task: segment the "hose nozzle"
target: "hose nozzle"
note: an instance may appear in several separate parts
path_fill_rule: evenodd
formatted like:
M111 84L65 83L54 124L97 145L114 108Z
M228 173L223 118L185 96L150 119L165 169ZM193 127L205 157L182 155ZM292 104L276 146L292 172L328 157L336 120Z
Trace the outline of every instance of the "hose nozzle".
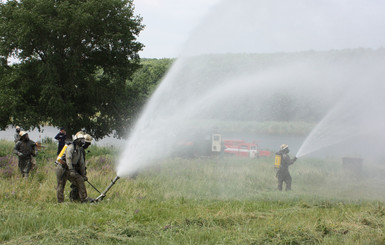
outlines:
M111 182L109 186L95 199L95 202L98 202L103 200L106 195L106 194L116 182L120 177L118 176L116 176Z

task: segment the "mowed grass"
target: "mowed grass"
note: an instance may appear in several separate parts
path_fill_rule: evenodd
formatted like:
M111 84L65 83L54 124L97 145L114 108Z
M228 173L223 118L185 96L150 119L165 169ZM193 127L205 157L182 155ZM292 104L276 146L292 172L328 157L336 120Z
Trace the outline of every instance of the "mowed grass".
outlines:
M273 158L247 159L224 157L215 157L188 159L178 158L168 159L155 163L150 167L139 172L135 179L121 178L111 189L104 200L97 204L82 204L70 202L68 198L69 184L66 188L66 203L57 204L55 187L56 183L55 168L53 161L55 154L55 146L49 146L39 153L37 169L29 180L21 179L15 165L16 158L8 156L11 173L0 176L0 244L7 244L385 244L385 190L384 169L374 161L364 163L363 172L352 172L343 168L340 159L300 159L290 168L293 179L293 190L289 192L277 192ZM113 165L118 159L118 154L114 149L91 146L87 159L89 181L102 191L116 175ZM12 148L13 144L0 141L0 153L4 154ZM96 197L98 193L86 184L89 196ZM2 169L8 167L2 164Z

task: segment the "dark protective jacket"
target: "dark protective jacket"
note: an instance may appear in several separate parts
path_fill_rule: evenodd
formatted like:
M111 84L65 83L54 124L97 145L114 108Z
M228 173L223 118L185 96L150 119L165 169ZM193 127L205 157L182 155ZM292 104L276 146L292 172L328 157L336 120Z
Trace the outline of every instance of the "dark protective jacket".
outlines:
M23 175L23 177L28 177L29 171L33 168L34 164L34 159L31 157L36 155L36 148L35 150L36 145L34 141L30 140L26 141L22 140L24 141L18 141L15 146L14 149L14 153L19 156L18 157L18 165L19 169Z
M34 141L30 140L26 141L18 141L15 146L14 149L14 153L19 156L20 159L30 159L31 157L36 155L36 144Z
M289 175L289 169L288 169L290 165L292 165L295 161L295 160L290 158L290 156L286 153L281 152L283 151L279 151L278 154L281 155L281 164L278 170L277 175L280 176Z
M67 166L69 170L74 170L80 174L82 176L86 176L85 167L84 152L81 146L79 146L75 144L71 144L67 147L66 152L66 158L65 156Z
M66 134L64 134L60 132L54 137L57 141L58 139L58 151L57 153L58 155L64 146L66 142L65 143L66 139L66 136L67 138Z

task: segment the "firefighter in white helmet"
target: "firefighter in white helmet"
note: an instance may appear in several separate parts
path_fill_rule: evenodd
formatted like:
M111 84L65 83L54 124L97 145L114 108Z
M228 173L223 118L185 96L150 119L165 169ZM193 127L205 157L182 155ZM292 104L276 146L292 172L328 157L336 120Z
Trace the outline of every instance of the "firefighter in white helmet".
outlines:
M16 126L15 131L14 139L15 145L20 139L20 134L21 128L18 126Z
M32 169L33 165L33 156L36 156L36 143L33 141L29 139L28 133L24 131L20 131L19 136L20 134L20 139L16 144L14 148L14 152L18 157L18 166L23 177L27 178L31 169Z
M297 159L295 156L292 160L288 154L290 152L289 148L287 144L282 144L280 148L280 151L275 154L281 155L281 163L276 175L278 179L278 191L282 191L283 182L287 183L286 184L286 191L291 190L291 186L292 180L289 170L289 166L293 164Z
M84 182L86 179L84 156L82 148L85 142L84 132L80 131L73 137L73 143L68 146L65 153L65 161L58 166L57 173L58 184L57 189L57 197L59 203L64 201L64 189L67 179L75 186L78 188L78 194L80 202L89 202L93 199L88 198L86 188Z
M84 163L85 163L86 150L91 144L93 139L91 135L87 134L84 135L85 141L81 149L83 151ZM72 201L80 201L79 196L79 192L78 188L75 184L71 184L70 199ZM84 164L85 165L81 167L84 168L84 173L85 173L84 177L84 181L88 181L88 179L86 176L86 165Z

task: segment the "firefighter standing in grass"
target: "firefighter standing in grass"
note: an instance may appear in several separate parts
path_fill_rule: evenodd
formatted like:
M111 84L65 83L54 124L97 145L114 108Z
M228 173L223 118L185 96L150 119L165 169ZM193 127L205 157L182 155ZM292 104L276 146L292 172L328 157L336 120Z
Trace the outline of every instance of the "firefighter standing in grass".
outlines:
M27 132L23 131L22 131L18 134L20 135L20 139L16 144L14 148L14 153L19 156L18 157L18 166L23 177L27 178L29 175L30 170L33 168L34 162L33 157L36 156L36 144L34 141L30 140Z
M18 126L16 126L15 135L14 134L14 139L15 145L20 139L20 134L21 128Z
M54 137L57 141L58 139L58 146L57 155L59 155L59 154L64 146L65 146L66 138L66 132L64 127L61 127L59 133Z
M56 172L58 185L57 186L57 198L59 203L64 201L64 190L67 179L75 186L77 186L79 194L78 194L80 202L88 202L93 201L87 197L87 193L86 188L84 182L86 179L85 166L84 157L82 147L84 145L85 141L84 133L80 131L75 135L73 143L68 146L65 153L65 161L58 165Z
M77 186L73 183L72 183L70 187L71 187L70 196L70 200L73 201L80 201L79 196L79 191ZM84 162L85 164L86 150L89 146L90 146L93 139L91 135L87 134L84 135L85 139L85 142L81 149L83 152ZM88 181L88 179L86 176L86 166L84 163L84 173L85 171L84 181Z
M282 191L283 182L287 183L286 184L286 191L291 190L291 185L292 179L289 170L289 166L293 164L297 159L295 156L292 160L288 154L290 150L289 149L287 144L283 144L280 148L280 151L275 154L282 156L281 157L281 161L276 175L278 179L278 191Z

